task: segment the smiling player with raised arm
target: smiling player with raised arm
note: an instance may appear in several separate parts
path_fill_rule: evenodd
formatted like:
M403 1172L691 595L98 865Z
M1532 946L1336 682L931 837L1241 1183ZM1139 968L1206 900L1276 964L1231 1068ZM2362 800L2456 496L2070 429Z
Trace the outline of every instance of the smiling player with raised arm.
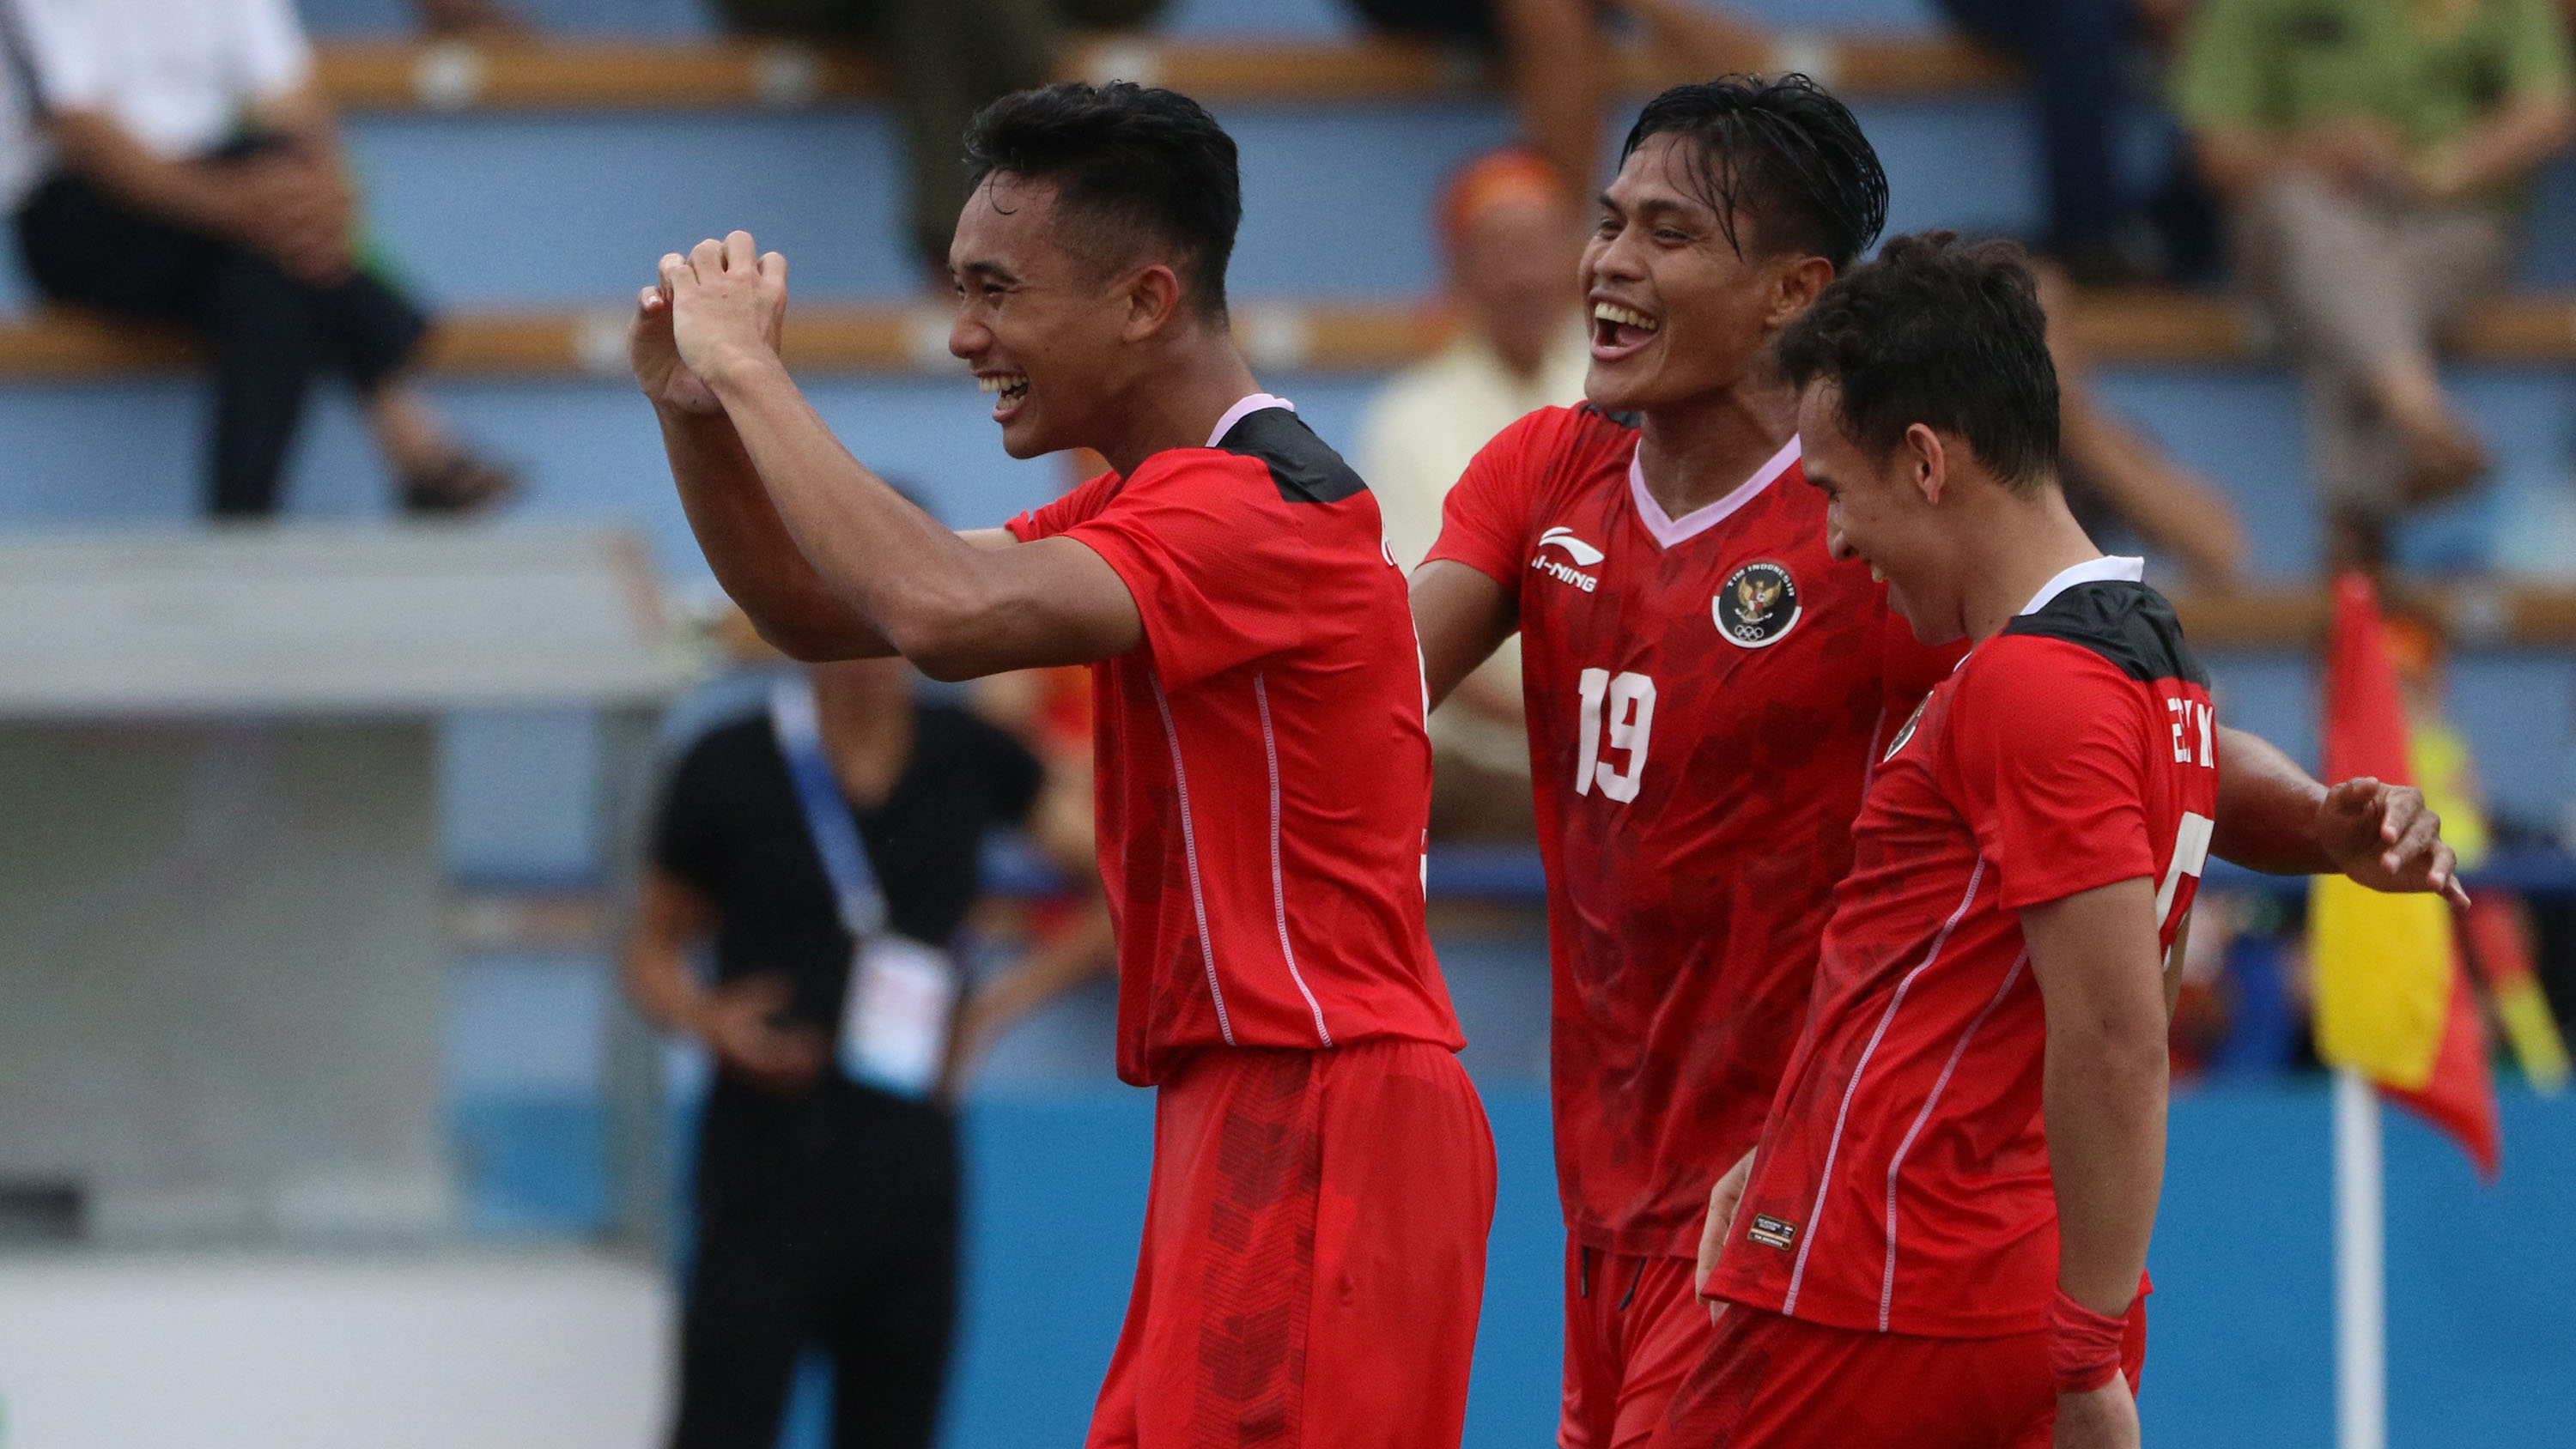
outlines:
M1711 1182L1752 1147L1804 1016L1833 890L1851 865L1850 831L1874 762L1958 650L1919 645L1865 565L1827 554L1822 500L1802 483L1795 396L1769 363L1768 344L1872 243L1885 218L1886 177L1850 112L1804 78L1732 78L1668 90L1639 115L1581 264L1593 334L1586 407L1537 411L1498 435L1449 494L1444 532L1411 587L1434 702L1518 629L1552 943L1552 1104L1566 1246L1563 1449L1627 1449L1646 1440L1712 1331L1692 1278ZM2366 883L2420 889L2448 884L2452 858L2415 793L2361 780L2328 792L2256 737L2221 730L2225 787L2213 849L2236 862L2273 871L2347 870Z
M717 577L772 642L805 659L901 652L942 679L1077 661L1095 666L1100 858L1120 940L1119 1073L1158 1088L1153 1178L1135 1291L1089 1434L1090 1446L1455 1446L1460 1436L1494 1189L1491 1136L1455 1053L1462 1041L1424 929L1420 870L1430 782L1420 674L1401 575L1385 551L1379 509L1356 475L1250 375L1228 331L1223 280L1241 210L1234 142L1187 97L1127 84L1054 86L1004 98L979 115L966 145L977 178L950 251L959 307L949 346L975 370L1013 457L1088 445L1113 469L1002 529L953 535L857 464L798 392L777 356L786 266L740 233L669 258L640 298L632 349L689 516Z

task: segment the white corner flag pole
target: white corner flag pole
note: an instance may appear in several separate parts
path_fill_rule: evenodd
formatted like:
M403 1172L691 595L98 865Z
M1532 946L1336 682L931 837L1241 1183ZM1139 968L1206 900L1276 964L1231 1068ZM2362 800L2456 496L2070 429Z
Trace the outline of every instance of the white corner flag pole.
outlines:
M2351 1068L2340 1068L2334 1077L2334 1169L2336 1193L2337 1379L2338 1449L2386 1449L2386 1379L2384 1195L2380 1109L2373 1084Z

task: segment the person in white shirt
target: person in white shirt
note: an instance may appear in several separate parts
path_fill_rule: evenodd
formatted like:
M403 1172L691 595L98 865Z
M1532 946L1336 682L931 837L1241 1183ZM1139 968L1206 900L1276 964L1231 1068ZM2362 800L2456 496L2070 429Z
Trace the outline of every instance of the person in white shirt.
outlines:
M215 400L208 501L216 516L255 516L274 512L282 471L314 372L331 366L350 380L411 511L455 513L498 501L513 483L507 472L461 448L406 372L428 323L418 308L365 269L354 242L354 202L332 112L312 83L310 50L289 0L0 0L14 76L35 90L0 177L13 184L17 230L28 273L46 298L124 317L180 325L203 336L212 355Z
M1535 409L1581 402L1589 354L1575 280L1582 233L1557 172L1532 151L1515 148L1485 154L1463 167L1445 187L1436 210L1457 318L1457 333L1439 354L1395 376L1372 400L1362 424L1359 462L1384 515L1388 545L1400 566L1412 570L1438 538L1443 500L1474 455L1502 428ZM1450 839L1525 838L1534 830L1516 638L1464 682L1428 720L1435 751L1433 834Z

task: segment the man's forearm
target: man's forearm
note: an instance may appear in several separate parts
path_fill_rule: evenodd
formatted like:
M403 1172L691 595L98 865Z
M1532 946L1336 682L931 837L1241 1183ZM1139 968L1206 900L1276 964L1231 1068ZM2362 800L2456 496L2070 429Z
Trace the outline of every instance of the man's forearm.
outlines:
M2128 1307L2144 1269L2161 1183L2168 1083L2167 1016L2151 881L2138 877L2023 910L2021 923L2044 1010L2043 1116L2060 1227L2060 1288L2097 1314L2116 1316Z
M2450 146L2436 149L2426 160L2427 184L2436 194L2451 197L2476 197L2522 180L2567 146L2576 129L2576 101L2563 94L2554 93L2509 101Z
M2220 776L2216 820L2211 839L2211 852L2233 863L2265 873L2289 875L2332 873L2340 869L2316 835L2319 808L2327 789L2270 742L2244 731L2221 727L2218 742Z
M218 235L233 236L242 228L241 208L232 190L202 167L163 159L150 151L118 122L104 113L68 112L52 117L51 132L65 164L75 174L138 211Z
M895 648L822 581L788 532L730 420L722 414L696 414L662 403L656 409L673 474L689 523L720 584L745 611L764 638L792 657L811 660L884 656Z

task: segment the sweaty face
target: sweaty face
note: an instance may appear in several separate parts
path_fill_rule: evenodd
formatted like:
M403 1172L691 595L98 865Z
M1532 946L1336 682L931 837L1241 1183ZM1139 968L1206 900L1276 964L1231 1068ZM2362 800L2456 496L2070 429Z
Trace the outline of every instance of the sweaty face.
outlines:
M1827 546L1834 559L1863 561L1888 586L1890 606L1907 621L1918 642L1935 646L1966 634L1955 581L1949 578L1930 506L1914 480L1915 454L1902 444L1881 458L1847 433L1839 408L1838 388L1821 380L1804 389L1797 408L1803 474L1827 499Z
M997 397L992 413L1010 456L1026 458L1094 441L1094 423L1119 377L1127 303L1116 269L1067 246L1052 184L997 172L976 189L962 210L949 257L957 308L948 350L969 363L982 390Z
M1771 317L1784 258L1763 258L1751 222L1740 218L1735 229L1747 252L1739 256L1698 180L1698 142L1667 134L1651 137L1630 155L1601 199L1599 218L1582 257L1580 273L1592 335L1586 396L1605 409L1649 411L1688 403L1737 385L1752 372L1777 320Z

